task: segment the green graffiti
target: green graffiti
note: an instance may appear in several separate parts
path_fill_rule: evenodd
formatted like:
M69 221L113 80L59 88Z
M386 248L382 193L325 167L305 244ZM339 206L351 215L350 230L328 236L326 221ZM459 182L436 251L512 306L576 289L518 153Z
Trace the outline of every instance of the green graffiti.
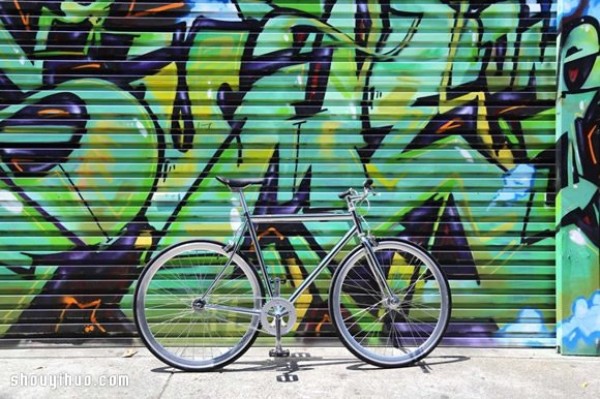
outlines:
M600 347L594 338L599 332L597 325L579 322L584 316L587 307L582 309L581 297L591 298L600 287L599 231L598 226L600 207L600 133L599 129L600 73L600 31L597 18L598 2L581 2L584 9L583 14L565 15L561 32L560 50L559 95L558 106L560 110L560 117L557 124L557 136L560 150L559 167L560 172L557 202L557 223L559 230L557 241L560 301L558 305L559 318L562 322L559 331L559 343L564 353L579 354L600 354ZM594 309L595 301L589 305Z
M239 216L230 195L213 177L266 177L265 186L247 195L255 213L296 213L343 208L336 194L371 177L381 195L372 200L368 212L370 227L380 236L402 237L421 244L435 256L450 279L455 304L447 342L481 344L554 345L556 316L555 222L556 84L556 4L545 0L526 2L508 0L485 5L468 1L389 2L385 1L179 1L3 2L0 6L0 83L4 89L0 94L0 198L2 266L0 270L0 334L13 340L42 338L79 339L135 336L130 310L133 285L145 263L163 247L195 237L228 241L232 236ZM291 291L337 241L346 225L310 223L258 227L270 269L286 279L284 290ZM331 269L301 297L296 337L314 338L332 333L326 301ZM585 210L596 192L579 178L578 193L569 193L574 181L560 188L558 203ZM582 236L590 251L576 254L592 266L598 239ZM579 150L568 151L566 169L584 171ZM575 144L577 129L563 107L563 132ZM582 94L567 94L564 107L575 106ZM591 41L581 54L583 60L595 51ZM581 271L583 277L595 272L591 266ZM564 66L575 56L564 53ZM594 94L585 93L588 108Z

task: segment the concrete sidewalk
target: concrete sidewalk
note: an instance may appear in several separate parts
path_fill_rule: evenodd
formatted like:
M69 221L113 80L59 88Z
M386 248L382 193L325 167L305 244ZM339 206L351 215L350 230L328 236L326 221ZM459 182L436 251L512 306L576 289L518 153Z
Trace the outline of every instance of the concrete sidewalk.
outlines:
M600 398L600 358L564 357L549 349L510 349L438 348L420 364L404 369L377 369L357 360L344 347L294 347L290 358L273 360L268 357L268 348L255 347L233 364L218 372L208 373L186 373L173 370L154 358L145 348L80 348L66 346L52 349L0 349L0 398L145 398L333 398L539 398Z

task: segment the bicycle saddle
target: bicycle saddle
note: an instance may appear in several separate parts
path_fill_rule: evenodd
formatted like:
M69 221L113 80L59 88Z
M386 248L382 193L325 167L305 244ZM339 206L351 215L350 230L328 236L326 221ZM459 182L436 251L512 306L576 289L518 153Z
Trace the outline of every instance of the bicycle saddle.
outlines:
M231 189L243 189L251 185L255 185L264 183L264 178L251 178L231 179L223 177L217 176L216 175L216 179L223 184L227 186Z

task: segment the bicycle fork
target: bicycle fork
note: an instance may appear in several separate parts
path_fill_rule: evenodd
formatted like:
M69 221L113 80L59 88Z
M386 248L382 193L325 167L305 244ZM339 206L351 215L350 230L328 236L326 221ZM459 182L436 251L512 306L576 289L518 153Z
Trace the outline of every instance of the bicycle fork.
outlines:
M386 280L386 278L382 268L375 254L373 247L377 245L374 241L369 232L365 232L362 225L361 220L353 204L349 203L349 210L351 214L358 233L358 237L367 255L367 262L371 271L382 294L382 298L388 305L395 306L399 305L399 300L392 292Z
M368 237L363 234L359 237L367 254L367 258L369 267L375 278L377 284L381 292L382 298L386 301L388 305L399 305L399 299L394 295L389 286L382 268L377 258L373 249L373 245Z

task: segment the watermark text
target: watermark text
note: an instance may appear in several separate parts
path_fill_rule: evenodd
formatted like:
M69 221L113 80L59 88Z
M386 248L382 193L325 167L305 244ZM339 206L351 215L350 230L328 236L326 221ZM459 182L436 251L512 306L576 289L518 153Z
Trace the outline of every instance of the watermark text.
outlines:
M109 388L120 387L125 387L129 386L129 376L125 374L103 374L99 375L83 374L77 374L63 372L54 374L24 373L14 374L10 376L10 385L13 387L49 387L53 389L65 387L105 387Z

